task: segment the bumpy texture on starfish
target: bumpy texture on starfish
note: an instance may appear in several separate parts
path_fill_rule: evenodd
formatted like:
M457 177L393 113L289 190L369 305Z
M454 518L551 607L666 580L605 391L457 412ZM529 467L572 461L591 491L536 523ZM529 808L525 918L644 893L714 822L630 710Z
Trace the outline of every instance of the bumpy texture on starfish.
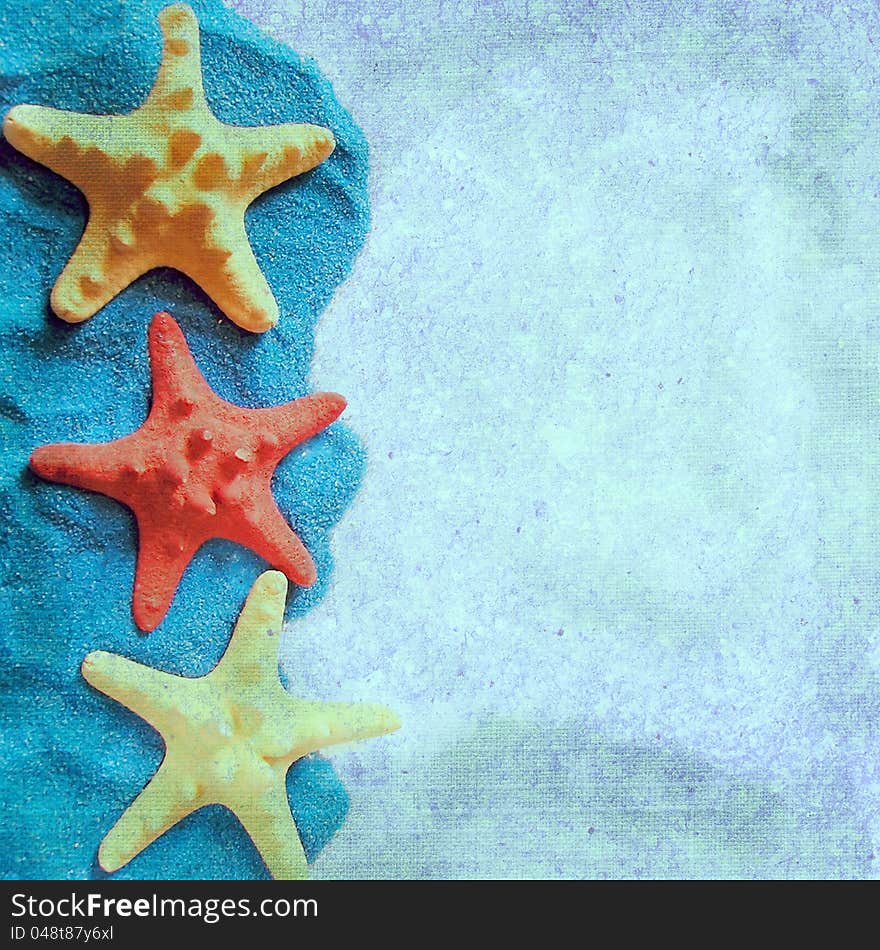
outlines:
M33 451L29 467L43 478L106 494L133 509L138 524L139 550L133 601L134 620L142 630L154 630L167 611L184 570L200 546L210 538L223 538L245 545L301 586L310 586L317 579L314 564L306 548L286 522L273 499L270 484L275 467L290 450L333 423L345 407L345 399L334 393L313 394L273 408L249 409L233 405L215 395L196 366L179 326L168 313L157 313L148 332L154 396L148 418L136 432L108 443L47 445Z
M207 804L223 804L239 818L274 878L306 878L306 858L289 807L285 784L286 773L295 760L329 745L383 735L400 728L397 716L383 705L328 703L299 699L286 692L278 679L277 654L287 586L284 575L270 570L259 577L252 588L224 656L214 670L202 678L189 679L169 674L102 651L90 653L82 664L82 674L91 685L135 712L163 736L167 754L156 774L103 840L98 854L101 867L111 872L120 868L181 819Z
M320 164L336 147L330 130L305 123L260 127L236 127L223 124L210 112L202 86L198 23L190 7L178 4L164 8L158 16L165 41L161 65L149 98L135 111L125 116L96 116L31 105L14 106L4 119L3 132L12 146L71 181L86 195L91 211L83 237L51 293L53 311L69 323L87 320L139 276L158 266L171 266L193 278L235 324L259 333L277 324L279 308L250 248L244 224L245 209L259 194Z

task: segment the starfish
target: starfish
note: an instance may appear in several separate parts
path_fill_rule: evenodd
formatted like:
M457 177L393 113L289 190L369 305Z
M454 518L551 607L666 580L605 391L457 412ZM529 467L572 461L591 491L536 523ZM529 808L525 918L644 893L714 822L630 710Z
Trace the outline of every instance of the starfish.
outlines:
M212 538L225 538L248 547L301 586L311 586L316 579L315 566L305 546L288 525L272 497L270 482L277 464L292 449L328 426L345 408L345 399L334 393L313 394L276 407L251 409L229 404L213 392L198 369L177 322L168 313L155 314L148 334L154 398L146 421L134 433L104 444L61 443L39 447L31 454L30 468L42 478L102 493L128 506L137 517L139 548L133 596L133 616L140 630L154 630L167 612L183 572L201 544Z
M239 818L274 878L298 879L307 877L306 857L288 804L285 781L287 771L297 759L329 745L388 734L401 726L395 714L383 706L372 704L326 703L297 698L286 692L278 679L277 656L287 585L284 575L272 570L261 575L253 585L226 651L217 666L203 678L188 678L172 675L103 651L88 653L81 667L84 678L94 687L133 711L159 732L165 741L166 755L155 775L102 841L97 858L108 873L119 869L184 817L207 804L223 804Z
M251 250L244 224L244 211L259 194L320 164L336 147L331 131L311 124L286 124L264 127L238 127L221 123L209 109L202 85L198 22L189 6L177 4L163 8L158 17L164 40L161 65L148 99L136 110L124 116L91 115L32 105L12 107L2 125L7 140L18 150L66 178L84 193L91 212L82 239L54 286L50 299L53 311L67 322L85 321L145 272L162 265L175 268L195 280L229 318L244 329L260 333L276 325L280 310Z

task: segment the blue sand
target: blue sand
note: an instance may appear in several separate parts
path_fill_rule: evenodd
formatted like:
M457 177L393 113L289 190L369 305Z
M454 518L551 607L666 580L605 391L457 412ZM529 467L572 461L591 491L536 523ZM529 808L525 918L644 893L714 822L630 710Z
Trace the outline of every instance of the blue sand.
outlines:
M28 455L37 445L59 441L105 441L131 432L144 420L150 396L146 335L152 313L167 309L180 322L198 364L213 388L230 401L249 406L278 404L307 392L315 323L362 245L368 226L366 141L317 70L214 1L191 3L201 22L205 90L216 116L229 123L258 125L287 121L315 122L330 127L338 142L335 153L317 169L264 195L253 204L246 221L255 253L282 308L278 328L260 337L239 330L187 279L169 269L148 274L81 326L69 326L49 314L48 294L83 230L87 208L78 190L0 141L0 339L2 346L0 509L3 517L0 685L5 713L2 784L6 800L0 837L0 874L8 878L78 878L103 876L95 861L99 841L157 768L163 751L160 737L129 711L87 687L78 671L89 650L109 650L184 676L204 674L219 660L249 588L266 564L241 547L218 541L205 546L189 566L165 621L147 637L137 631L130 616L137 534L129 511L106 497L40 481L27 470ZM3 43L0 110L25 102L96 113L122 113L137 107L150 89L162 47L155 15L164 3L103 0L90 7L64 0L6 5L0 15ZM352 433L338 423L285 458L273 483L276 500L317 561L318 584L291 594L288 616L300 616L322 599L332 568L328 534L354 496L364 469L364 451ZM268 875L238 822L219 805L198 812L171 830L115 876L137 878L246 878ZM299 762L287 776L291 803L310 861L338 828L348 808L347 796L329 763L316 756Z

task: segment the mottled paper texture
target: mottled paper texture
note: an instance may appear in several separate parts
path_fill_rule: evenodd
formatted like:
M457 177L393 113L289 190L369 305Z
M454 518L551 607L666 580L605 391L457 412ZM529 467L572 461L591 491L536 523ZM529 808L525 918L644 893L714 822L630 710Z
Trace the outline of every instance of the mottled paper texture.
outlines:
M290 670L311 672L297 687L328 698L393 700L405 727L386 741L332 756L353 800L344 828L314 865L318 877L875 877L880 805L878 593L878 97L880 20L874 3L783 3L298 2L237 0L236 9L319 64L371 144L372 228L365 248L319 324L313 385L346 393L350 425L365 441L369 458L363 488L332 539L337 568L328 596L284 642Z

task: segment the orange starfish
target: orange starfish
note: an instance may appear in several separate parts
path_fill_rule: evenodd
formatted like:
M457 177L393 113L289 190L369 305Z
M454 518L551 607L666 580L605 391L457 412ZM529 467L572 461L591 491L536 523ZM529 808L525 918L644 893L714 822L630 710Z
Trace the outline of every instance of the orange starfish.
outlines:
M166 614L185 569L200 546L210 538L224 538L246 546L301 586L311 586L317 578L314 564L306 548L286 522L273 499L270 484L275 467L290 450L333 423L346 406L344 398L334 393L313 394L273 408L249 409L228 403L213 392L196 366L179 326L168 313L157 313L148 332L154 399L147 419L135 433L105 444L52 444L33 451L29 466L43 478L102 493L128 506L137 517L139 549L133 599L133 616L140 630L153 630Z
M329 129L309 124L242 127L222 124L209 109L202 83L198 23L191 8L175 3L158 13L164 44L161 66L147 100L132 113L121 116L97 116L32 105L17 105L5 116L3 135L15 148L73 182L87 197L91 214L80 242L51 293L53 312L70 323L87 320L141 275L163 264L178 269L198 283L229 318L244 329L261 333L277 323L280 309L250 247L244 224L245 209L259 194L320 164L336 147Z

